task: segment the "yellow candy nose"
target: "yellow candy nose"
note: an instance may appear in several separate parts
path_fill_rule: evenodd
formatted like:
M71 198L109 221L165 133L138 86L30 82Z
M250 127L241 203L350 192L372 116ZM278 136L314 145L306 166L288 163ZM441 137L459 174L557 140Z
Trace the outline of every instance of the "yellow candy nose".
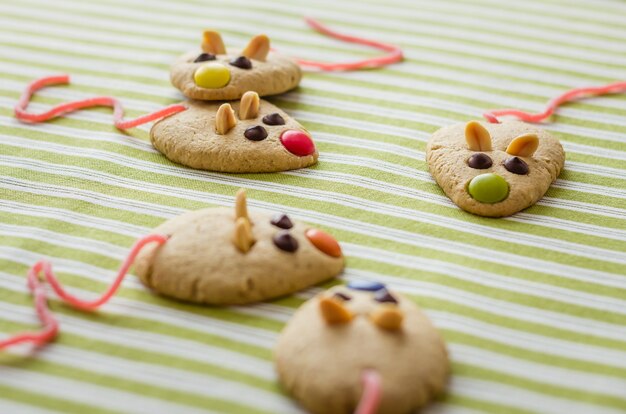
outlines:
M230 73L227 67L226 67L220 63L215 62L211 62L202 65L194 72L194 80L197 85L204 88L213 89L224 87L230 82Z

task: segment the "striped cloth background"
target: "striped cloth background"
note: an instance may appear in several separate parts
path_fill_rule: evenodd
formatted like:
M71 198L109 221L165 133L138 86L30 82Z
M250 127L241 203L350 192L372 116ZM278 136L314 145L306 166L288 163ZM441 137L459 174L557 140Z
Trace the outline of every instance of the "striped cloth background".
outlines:
M425 141L439 126L479 118L484 109L506 107L539 111L547 100L569 88L626 79L626 3L617 1L561 0L506 2L495 0L385 0L317 0L306 5L287 0L144 1L140 0L0 0L0 335L38 327L25 282L26 269L42 256L50 259L73 293L92 298L106 287L133 241L163 221L187 210L232 203L236 189L246 187L252 207L283 211L333 233L343 244L349 263L343 278L378 279L407 294L427 311L449 344L454 368L448 394L426 413L626 413L626 96L609 96L566 106L545 127L560 138L567 152L566 169L539 204L508 219L485 219L461 212L442 193L428 174L424 158ZM95 314L78 313L52 299L51 304L63 327L57 342L28 358L18 351L0 353L0 413L295 413L301 410L278 388L270 351L281 328L299 304L328 284L277 301L244 307L216 308L192 306L155 297L130 276L113 302ZM182 99L168 81L168 66L178 54L197 47L202 28L213 27L222 31L228 46L242 47L253 34L267 32L282 53L314 59L343 60L376 55L375 51L334 41L308 30L300 17L311 15L339 30L402 45L407 62L381 70L329 74L307 73L299 90L271 99L304 124L313 133L321 154L317 167L279 174L231 175L190 170L168 162L147 141L149 126L123 134L113 128L109 109L84 111L47 124L30 126L14 121L11 110L25 84L35 77L59 73L74 74L72 86L46 89L36 97L32 110L100 93L120 97L133 117Z

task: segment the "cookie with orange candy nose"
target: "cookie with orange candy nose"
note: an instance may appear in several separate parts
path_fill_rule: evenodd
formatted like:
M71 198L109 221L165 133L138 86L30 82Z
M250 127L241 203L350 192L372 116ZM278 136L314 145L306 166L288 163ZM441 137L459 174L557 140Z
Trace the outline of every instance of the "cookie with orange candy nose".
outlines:
M376 413L405 414L424 406L444 390L450 370L447 353L443 340L430 321L412 301L386 288L383 284L366 281L354 281L345 286L337 286L314 297L300 307L281 333L274 352L275 362L280 380L284 388L298 400L305 409L315 414L372 414Z
M494 217L509 216L534 204L544 195L552 183L556 180L564 166L565 153L558 139L554 137L546 131L533 125L517 121L508 121L501 123L489 123L473 121L441 128L434 133L427 144L426 156L430 172L448 197L462 209L481 216Z
M237 194L235 208L209 208L187 213L169 220L156 228L155 232L169 237L166 244L146 246L137 257L135 264L135 272L146 286L163 295L186 301L218 305L230 305L251 303L287 295L334 277L344 269L344 257L338 243L331 235L294 220L285 214L274 214L252 210L248 211L245 192L241 189Z
M258 35L252 38L243 50L232 52L227 50L219 33L215 31L207 30L203 34L203 39L200 50L189 52L180 57L171 67L170 77L172 84L176 87L187 97L198 100L233 100L240 99L246 91L255 91L261 96L276 95L290 90L298 86L302 76L301 69L297 62L283 55L270 51L270 39L265 35Z

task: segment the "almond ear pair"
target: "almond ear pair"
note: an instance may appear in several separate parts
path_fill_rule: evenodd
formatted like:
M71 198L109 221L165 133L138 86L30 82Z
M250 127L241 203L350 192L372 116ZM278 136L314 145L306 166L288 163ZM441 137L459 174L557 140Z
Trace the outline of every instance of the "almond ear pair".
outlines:
M320 311L325 321L329 324L342 324L350 322L354 316L352 312L344 305L342 300L331 297L323 297L319 303ZM372 322L381 328L392 331L400 329L404 316L401 310L395 305L380 304L369 316Z
M261 34L253 37L249 42L245 49L242 51L242 55L250 59L264 61L269 53L270 49L270 39L265 35ZM204 30L203 35L202 50L207 53L210 53L215 55L226 54L226 49L220 34L218 32L210 30Z
M469 149L473 151L492 151L492 142L490 134L483 125L476 121L471 121L466 124L465 131L465 137ZM515 156L529 157L533 155L537 149L539 144L538 138L536 134L528 133L519 136L512 140L505 151L509 154Z
M222 135L226 134L236 125L237 121L234 111L229 103L224 103L219 108L216 114L215 127L217 134ZM242 97L240 101L239 112L239 119L243 120L256 118L258 115L260 104L260 99L257 93L252 91L247 91Z

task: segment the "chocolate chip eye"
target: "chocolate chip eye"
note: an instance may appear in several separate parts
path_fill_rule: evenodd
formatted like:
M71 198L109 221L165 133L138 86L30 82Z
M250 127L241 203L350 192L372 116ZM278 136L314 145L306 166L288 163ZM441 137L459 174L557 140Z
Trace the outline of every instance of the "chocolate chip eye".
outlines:
M520 175L525 175L529 173L529 168L526 162L520 158L516 156L508 158L504 162L504 166L509 172Z
M281 231L275 234L273 238L273 242L278 248L282 250L290 253L295 252L298 248L298 241L286 231Z
M216 56L212 54L208 53L201 53L194 61L194 63L209 61L215 60L216 58Z
M390 303L397 304L398 300L385 289L382 289L375 292L374 296L374 300L381 303Z
M476 153L469 158L467 162L469 167L476 169L486 169L491 167L493 163L489 156L483 153Z
M245 130L244 135L246 138L252 141L259 141L263 140L268 137L267 136L267 132L264 127L260 126L253 126L255 127L250 127Z
M286 123L285 122L283 118L280 114L276 113L272 113L267 115L262 118L263 123L267 125L283 125Z
M241 69L248 70L252 68L252 63L247 57L243 56L239 56L228 63L231 65L237 67Z
M348 301L352 299L352 297L346 294L339 292L335 292L337 293L334 293L333 297L338 298L344 301Z
M270 222L273 225L282 229L291 229L293 226L293 224L289 217L285 214L279 213L273 216Z

